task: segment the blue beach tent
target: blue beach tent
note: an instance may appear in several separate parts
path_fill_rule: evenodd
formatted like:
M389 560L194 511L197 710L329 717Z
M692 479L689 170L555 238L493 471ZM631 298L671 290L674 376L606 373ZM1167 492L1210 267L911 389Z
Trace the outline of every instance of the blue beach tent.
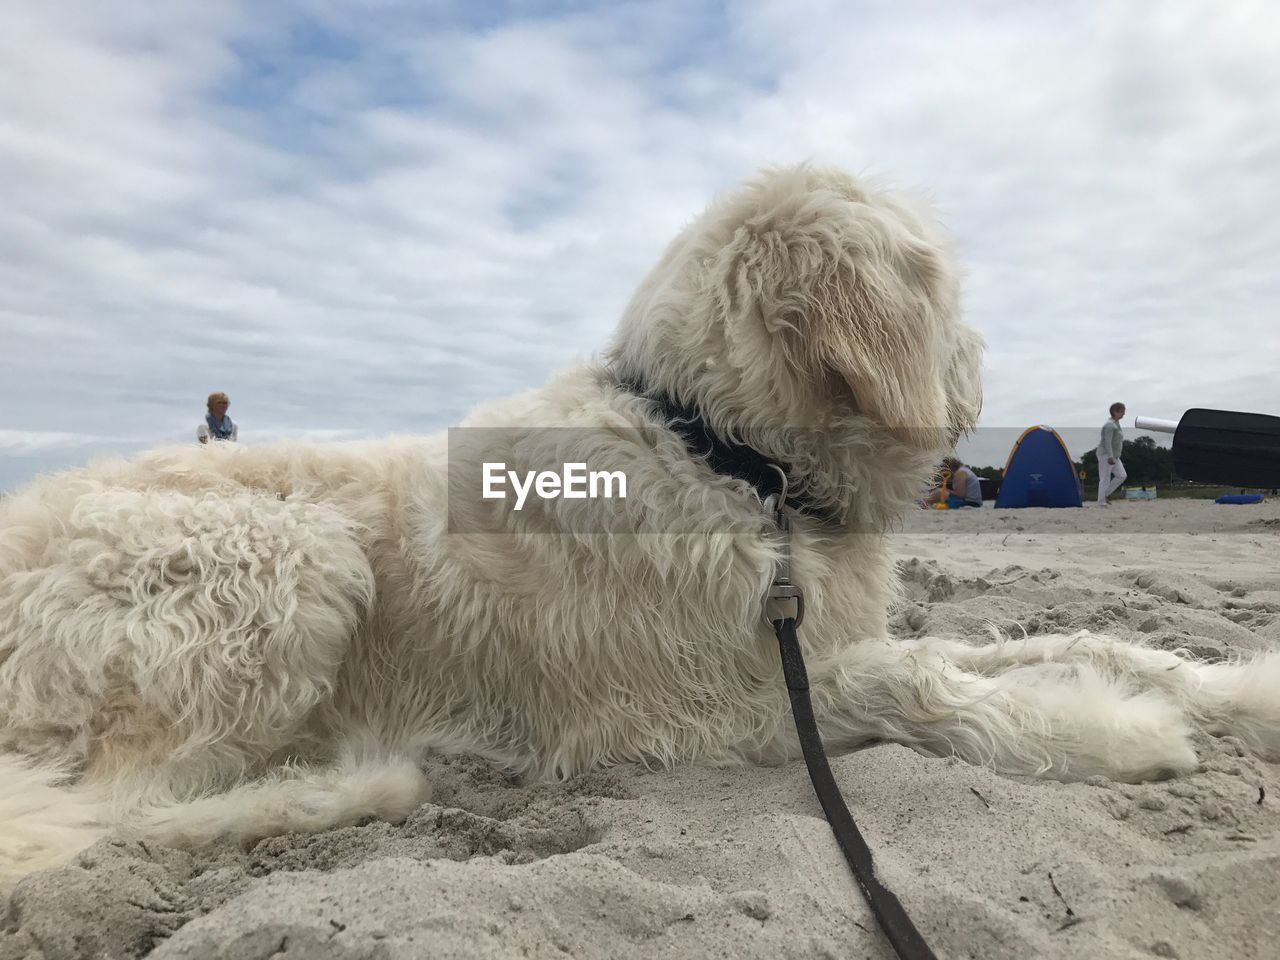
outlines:
M1024 431L1015 443L1008 460L996 502L995 508L1055 507L1082 507L1082 495L1074 464L1063 440L1055 430L1046 426L1033 426Z

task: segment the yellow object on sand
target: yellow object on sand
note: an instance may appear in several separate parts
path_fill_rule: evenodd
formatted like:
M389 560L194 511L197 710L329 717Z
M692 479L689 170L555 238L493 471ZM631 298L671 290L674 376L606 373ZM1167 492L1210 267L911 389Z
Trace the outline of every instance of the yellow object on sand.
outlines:
M949 493L949 487L952 476L952 471L944 468L940 473L941 486L940 495L940 499L934 506L936 510L945 510L949 509L947 500Z

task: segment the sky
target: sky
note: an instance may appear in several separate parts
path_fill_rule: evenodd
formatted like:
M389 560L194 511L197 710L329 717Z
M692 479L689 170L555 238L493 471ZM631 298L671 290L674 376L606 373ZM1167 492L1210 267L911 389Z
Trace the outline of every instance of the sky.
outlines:
M629 294L672 236L716 194L768 164L813 160L879 176L932 199L955 236L966 271L965 316L988 338L983 421L966 459L1001 464L1019 428L1041 422L1064 430L1079 457L1117 398L1134 414L1173 418L1192 405L1280 414L1280 176L1280 20L1265 2L970 3L662 0L641 3L157 0L16 0L0 8L0 491L101 454L192 441L210 390L227 391L245 443L289 437L322 440L432 431L455 423L477 402L528 388L604 346Z

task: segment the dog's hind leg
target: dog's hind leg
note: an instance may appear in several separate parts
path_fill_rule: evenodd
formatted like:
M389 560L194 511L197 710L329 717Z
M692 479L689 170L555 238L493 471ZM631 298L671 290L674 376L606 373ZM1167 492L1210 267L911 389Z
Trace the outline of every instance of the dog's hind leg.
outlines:
M13 750L48 753L30 740L33 729L64 730L89 782L139 787L150 780L162 795L189 796L228 787L296 742L307 716L330 694L348 645L372 596L374 578L352 522L333 508L244 493L198 498L167 492L108 491L79 501L67 522L72 529L0 599L6 657L0 668L0 732Z
M1085 664L1135 691L1156 690L1186 710L1211 733L1236 735L1252 751L1266 758L1280 759L1280 652L1210 664L1175 652L1154 649L1105 635L1084 631L1070 635L1047 635L1007 640L976 646L957 641L935 641L946 657L963 669L993 677L1015 669L1048 664Z
M910 643L862 642L829 659L809 664L814 706L825 742L834 751L878 738L903 743L933 754L952 755L1005 772L1073 780L1099 775L1118 780L1137 781L1190 772L1197 764L1187 717L1177 704L1154 690L1137 692L1089 663L1027 665L988 677L965 669L948 655L947 643L928 640Z
M332 693L340 665L373 593L373 575L354 523L331 506L283 501L249 492L198 498L168 491L103 491L79 498L35 550L12 552L22 564L5 578L0 596L0 751L38 757L43 780L30 780L8 809L21 811L49 790L61 797L67 828L45 821L39 831L54 849L84 819L79 798L98 798L94 821L108 827L127 824L150 812L234 787L315 742L307 723Z
M219 794L180 803L141 806L132 812L122 824L126 833L137 833L173 846L195 847L222 838L243 844L285 832L313 832L348 825L369 817L398 822L431 797L427 778L411 759L388 755L369 755L353 750L344 750L335 764L322 766L292 765L279 768L266 777Z

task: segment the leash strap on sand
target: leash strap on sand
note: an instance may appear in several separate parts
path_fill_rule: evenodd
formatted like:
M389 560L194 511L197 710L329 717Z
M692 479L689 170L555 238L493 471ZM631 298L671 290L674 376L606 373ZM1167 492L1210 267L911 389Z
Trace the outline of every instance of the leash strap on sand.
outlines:
M797 618L788 617L771 621L778 639L783 669L798 737L813 787L835 837L881 929L901 960L937 960L936 956L912 922L896 895L881 883L877 876L872 853L850 813L829 766L813 712L806 669L797 636Z

